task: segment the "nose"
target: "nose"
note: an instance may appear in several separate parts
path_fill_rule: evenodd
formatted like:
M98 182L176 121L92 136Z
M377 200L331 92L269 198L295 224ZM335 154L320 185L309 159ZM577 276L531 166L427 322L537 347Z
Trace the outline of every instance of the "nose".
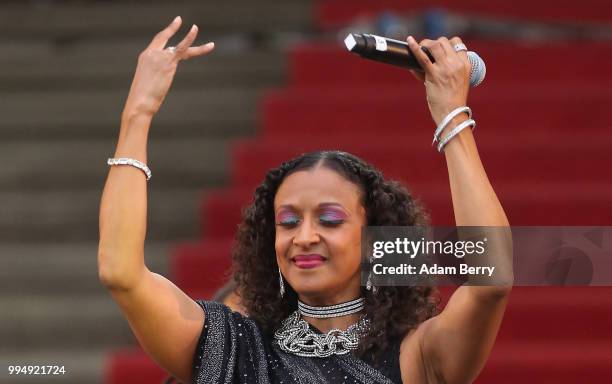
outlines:
M306 248L311 245L319 242L320 238L315 224L310 220L304 220L297 230L293 239L293 243L294 245Z

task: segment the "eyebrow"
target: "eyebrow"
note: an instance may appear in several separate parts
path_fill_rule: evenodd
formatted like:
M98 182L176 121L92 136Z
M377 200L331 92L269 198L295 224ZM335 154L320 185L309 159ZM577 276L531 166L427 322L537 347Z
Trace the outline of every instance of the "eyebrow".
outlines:
M323 202L318 205L319 208L334 207L338 207L346 211L346 210L341 204L334 202ZM289 209L296 210L296 207L292 204L283 204L278 207L279 210L283 208L287 208Z

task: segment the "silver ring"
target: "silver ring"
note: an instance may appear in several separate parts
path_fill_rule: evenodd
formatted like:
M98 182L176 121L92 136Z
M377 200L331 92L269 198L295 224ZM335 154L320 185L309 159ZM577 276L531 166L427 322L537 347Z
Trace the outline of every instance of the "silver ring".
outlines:
M171 53L175 53L176 49L176 47L172 46L165 48Z
M461 43L460 44L456 44L454 45L454 49L456 52L463 51L467 51L467 48L465 44Z

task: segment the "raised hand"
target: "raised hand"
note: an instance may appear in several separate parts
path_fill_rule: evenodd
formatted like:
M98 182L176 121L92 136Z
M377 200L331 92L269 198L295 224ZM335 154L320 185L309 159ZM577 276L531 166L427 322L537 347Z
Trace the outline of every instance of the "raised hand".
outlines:
M168 41L180 28L182 20L178 15L167 27L156 35L146 49L140 53L136 70L127 100L123 112L124 116L140 115L153 116L159 109L172 83L178 64L182 60L186 60L194 57L206 55L214 49L214 43L210 42L199 46L192 46L198 32L198 27L194 24L182 41L175 47L164 48Z
M425 72L411 71L416 78L424 82L427 95L427 100L432 117L437 125L442 119L455 108L466 105L469 88L469 79L471 67L466 51L455 51L454 46L462 43L460 38L454 37L449 41L445 36L435 40L424 39L419 43L410 35L407 40L409 47ZM422 51L421 47L426 47L433 56L435 63Z

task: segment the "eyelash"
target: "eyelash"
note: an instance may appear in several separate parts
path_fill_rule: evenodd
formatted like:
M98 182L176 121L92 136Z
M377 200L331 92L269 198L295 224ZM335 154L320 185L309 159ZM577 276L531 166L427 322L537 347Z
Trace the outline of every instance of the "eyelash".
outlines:
M337 226L343 223L345 219L338 219L334 220L320 220L323 225L333 227L333 226ZM298 219L295 219L291 220L281 221L278 225L285 227L292 227L296 225L297 225L300 220Z

